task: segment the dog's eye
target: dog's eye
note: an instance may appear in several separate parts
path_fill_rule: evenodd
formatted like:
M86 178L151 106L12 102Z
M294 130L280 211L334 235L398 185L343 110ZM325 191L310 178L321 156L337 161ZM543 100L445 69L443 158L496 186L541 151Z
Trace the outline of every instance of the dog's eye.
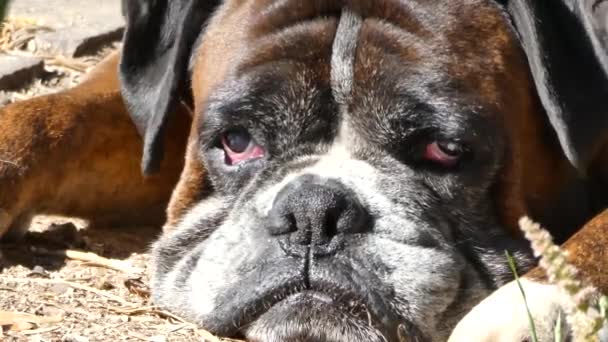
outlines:
M458 163L465 151L462 145L456 142L450 141L435 141L425 146L424 159L430 161L434 162L442 166L447 167L453 167Z
M249 133L243 130L238 129L229 131L223 134L221 138L221 142L225 153L225 160L228 165L234 165L249 160L260 158L265 155L264 149L256 143Z

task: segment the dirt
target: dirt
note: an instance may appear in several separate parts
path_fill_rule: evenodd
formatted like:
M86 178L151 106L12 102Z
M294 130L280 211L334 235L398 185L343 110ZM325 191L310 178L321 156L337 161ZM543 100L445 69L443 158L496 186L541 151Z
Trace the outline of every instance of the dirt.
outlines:
M157 227L131 227L86 229L86 223L79 220L57 217L37 217L25 240L17 243L0 245L0 322L5 341L105 341L109 340L128 341L200 341L206 334L191 324L153 306L149 298L148 276L149 255L146 249L159 231ZM111 260L122 260L121 265L130 266L133 270L115 270L105 266L67 258L60 255L66 250L86 251ZM28 313L37 317L10 320L2 319L2 313ZM49 322L36 323L42 316ZM212 341L212 336L206 339Z
M87 229L87 222L78 219L49 216L35 217L30 231L21 242L0 244L0 341L161 341L221 341L215 337L180 318L154 306L149 297L149 260L148 247L160 231L159 227L131 227ZM68 88L78 84L83 75L112 50L119 48L118 42L104 47L93 55L75 59L39 54L30 42L37 31L45 29L29 22L15 21L2 26L0 34L0 52L39 56L45 59L46 74L15 92L0 92L0 106ZM102 258L94 262L78 260L82 256Z
M16 91L9 92L0 90L0 106L17 101L25 100L32 97L51 93L72 87L78 84L84 74L90 70L107 55L120 47L120 42L113 42L101 47L91 55L84 56L77 58L72 58L59 55L52 55L39 50L34 39L38 33L48 32L49 28L38 24L34 21L22 18L10 18L0 24L0 53L18 56L33 56L43 58L45 65L45 73Z

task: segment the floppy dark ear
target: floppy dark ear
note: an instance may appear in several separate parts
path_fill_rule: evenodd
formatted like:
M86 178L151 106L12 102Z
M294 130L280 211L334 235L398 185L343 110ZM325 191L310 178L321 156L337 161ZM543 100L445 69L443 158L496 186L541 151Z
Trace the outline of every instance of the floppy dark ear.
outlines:
M565 154L568 158L580 171L584 172L608 134L608 1L600 0L508 0L508 8L528 59L537 89L550 121L556 132Z
M142 169L145 174L153 173L159 169L162 158L163 132L167 119L180 100L189 98L189 86L188 65L193 46L207 19L220 1L216 0L123 0L123 11L127 17L127 24L124 37L120 68L121 91L133 120L144 140L142 163Z

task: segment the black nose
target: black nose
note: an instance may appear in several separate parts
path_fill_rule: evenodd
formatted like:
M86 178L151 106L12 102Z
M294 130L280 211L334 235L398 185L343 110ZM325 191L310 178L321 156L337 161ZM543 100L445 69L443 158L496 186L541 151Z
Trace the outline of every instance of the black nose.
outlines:
M268 229L272 235L281 235L280 244L287 253L292 255L303 256L310 250L313 254L318 256L331 254L338 250L343 245L344 235L364 232L370 225L369 215L353 193L337 180L325 179L311 175L303 175L292 181L281 190L277 195L268 216Z

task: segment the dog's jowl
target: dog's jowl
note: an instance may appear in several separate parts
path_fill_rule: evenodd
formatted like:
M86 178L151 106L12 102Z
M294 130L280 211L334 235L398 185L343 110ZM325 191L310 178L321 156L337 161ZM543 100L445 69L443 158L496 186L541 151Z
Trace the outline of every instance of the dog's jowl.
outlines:
M607 162L608 94L605 20L598 19L602 6L566 6L567 2L466 0L426 1L383 0L369 1L174 0L155 1L126 1L127 24L118 76L125 107L143 139L143 172L175 186L170 199L167 191L160 191L146 201L169 204L163 234L153 247L153 294L155 302L217 334L259 341L445 341L468 311L512 278L504 251L514 255L522 273L536 264L516 225L520 217L529 216L547 226L559 242L564 242L606 206ZM608 286L608 255L576 253L573 261L604 291ZM539 333L549 337L559 302L554 288L535 279L530 288L546 294L546 306L538 306ZM512 316L476 328L474 336L492 341L502 330L520 331ZM603 249L608 233L595 225L567 245ZM521 300L504 288L495 293L503 303ZM494 320L484 305L473 311L481 317ZM469 326L461 325L460 334L467 337ZM181 167L185 156L179 181L172 170Z

